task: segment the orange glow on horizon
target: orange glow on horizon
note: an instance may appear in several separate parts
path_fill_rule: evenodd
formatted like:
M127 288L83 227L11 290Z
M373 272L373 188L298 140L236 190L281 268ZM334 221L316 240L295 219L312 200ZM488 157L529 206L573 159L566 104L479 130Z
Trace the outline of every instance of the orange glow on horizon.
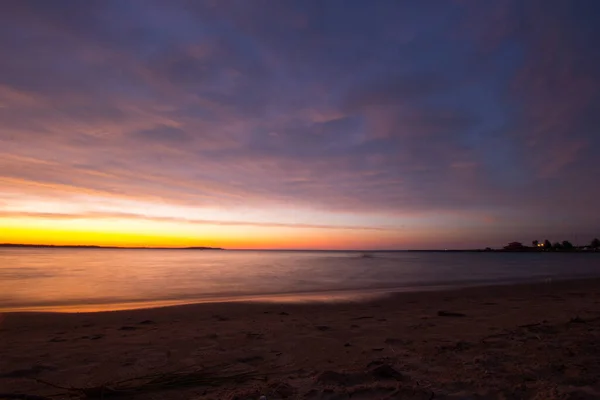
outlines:
M376 248L399 239L397 231L366 232L358 230L344 230L309 228L203 225L199 226L138 220L90 221L85 220L71 221L31 218L29 219L0 219L0 243L52 245L84 245L130 247L165 247L169 248L188 247L218 247L232 249L357 249Z

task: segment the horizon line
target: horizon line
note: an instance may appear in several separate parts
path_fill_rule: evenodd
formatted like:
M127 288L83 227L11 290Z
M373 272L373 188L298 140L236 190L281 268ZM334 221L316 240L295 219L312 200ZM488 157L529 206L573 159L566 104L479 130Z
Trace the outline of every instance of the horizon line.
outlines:
M114 246L92 245L72 245L68 244L64 245L44 244L0 243L0 247L26 247L49 248L69 248L92 249L129 249L133 250L137 249L142 250L209 250L232 251L298 251L331 252L335 251L340 252L378 252L429 251L433 252L454 251L482 251L486 248L481 249L477 248L447 249L356 249L335 249L285 248L280 249L274 248L227 248L207 246L163 247L165 246Z

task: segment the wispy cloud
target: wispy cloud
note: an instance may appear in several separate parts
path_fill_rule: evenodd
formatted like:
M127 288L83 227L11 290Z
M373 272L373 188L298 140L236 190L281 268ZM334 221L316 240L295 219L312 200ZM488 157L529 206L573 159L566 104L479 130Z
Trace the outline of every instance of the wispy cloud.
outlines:
M381 231L392 231L393 229L386 227L354 226L293 223L254 222L244 221L212 220L179 217L161 216L152 216L141 214L118 212L91 212L75 214L69 213L29 212L0 211L0 218L6 218L15 219L22 218L37 218L62 220L93 219L108 219L139 220L165 222L187 223L201 225L266 227L288 228L326 229L331 230Z

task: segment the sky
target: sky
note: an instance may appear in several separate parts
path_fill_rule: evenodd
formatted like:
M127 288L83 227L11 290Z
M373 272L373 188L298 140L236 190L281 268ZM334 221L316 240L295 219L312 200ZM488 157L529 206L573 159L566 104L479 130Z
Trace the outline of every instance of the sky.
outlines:
M510 241L563 240L586 243L600 234L600 3L595 0L424 0L418 1L294 0L4 0L0 17L0 242L140 246L217 246L229 248L400 249L498 247Z

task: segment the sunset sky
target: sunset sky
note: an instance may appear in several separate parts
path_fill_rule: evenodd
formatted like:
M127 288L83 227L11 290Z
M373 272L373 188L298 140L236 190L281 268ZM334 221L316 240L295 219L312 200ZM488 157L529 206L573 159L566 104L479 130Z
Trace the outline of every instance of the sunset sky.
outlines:
M552 239L586 243L600 233L600 3L596 0L424 0L420 1L286 0L195 1L189 0L5 0L0 9L0 242L145 246L217 246L232 248L394 249L496 247L513 240Z

